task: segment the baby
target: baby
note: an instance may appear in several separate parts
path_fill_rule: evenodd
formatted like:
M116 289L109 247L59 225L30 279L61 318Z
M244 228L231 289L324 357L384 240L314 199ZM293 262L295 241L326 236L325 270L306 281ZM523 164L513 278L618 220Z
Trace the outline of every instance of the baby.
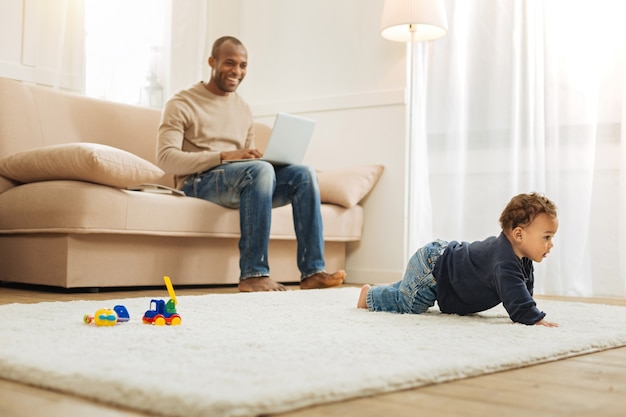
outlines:
M493 236L474 243L436 240L417 250L409 261L403 279L391 285L379 286L363 285L356 307L377 311L419 314L425 312L437 302L442 313L465 315L487 310L502 302L512 321L530 325L541 325L554 328L558 325L545 319L546 314L538 309L532 296L534 283L533 262L542 262L553 246L552 240L558 229L558 222L555 204L545 197L535 193L514 196L503 211L499 219L502 231L498 237Z

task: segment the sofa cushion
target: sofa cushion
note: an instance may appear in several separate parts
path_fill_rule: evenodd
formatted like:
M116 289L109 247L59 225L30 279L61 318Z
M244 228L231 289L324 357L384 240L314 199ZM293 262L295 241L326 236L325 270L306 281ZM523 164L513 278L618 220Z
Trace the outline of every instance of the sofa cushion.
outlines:
M348 208L355 206L370 192L378 180L383 170L383 166L379 165L367 165L363 166L353 167L330 171L323 171L317 173L321 199L322 203L329 203L338 205Z
M153 164L129 152L107 145L92 143L69 143L41 147L13 154L0 159L0 174L6 177L22 183L56 180L78 180L116 187L123 188L157 180L164 175L163 171Z
M10 189L0 194L0 234L36 233L119 234L239 238L239 211L222 207L198 198L125 190L79 181L46 181L21 185ZM355 241L360 239L363 225L363 210L360 205L349 209L335 205L323 204L321 210L323 221L324 239L330 241ZM272 209L271 239L295 240L291 205Z

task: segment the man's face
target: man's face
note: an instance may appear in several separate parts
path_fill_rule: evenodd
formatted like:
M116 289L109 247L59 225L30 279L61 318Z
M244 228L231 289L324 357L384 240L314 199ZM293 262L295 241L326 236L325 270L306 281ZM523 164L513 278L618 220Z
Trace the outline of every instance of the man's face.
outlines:
M209 64L212 69L211 79L209 83L209 90L215 94L226 95L235 91L245 77L247 68L247 50L241 45L237 45L227 40L220 48L218 57L209 57Z

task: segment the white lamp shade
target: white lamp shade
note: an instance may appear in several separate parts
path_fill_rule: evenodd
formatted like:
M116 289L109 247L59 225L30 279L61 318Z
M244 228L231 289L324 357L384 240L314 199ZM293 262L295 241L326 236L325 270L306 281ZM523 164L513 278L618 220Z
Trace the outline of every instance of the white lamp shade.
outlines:
M381 36L389 40L405 42L416 41L425 41L437 39L447 34L447 18L445 8L444 0L385 0L381 22Z

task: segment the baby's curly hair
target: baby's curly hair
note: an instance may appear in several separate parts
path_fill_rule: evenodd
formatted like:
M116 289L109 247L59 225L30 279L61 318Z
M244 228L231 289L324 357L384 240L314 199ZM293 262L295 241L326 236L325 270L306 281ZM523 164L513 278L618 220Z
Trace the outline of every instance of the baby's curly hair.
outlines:
M546 214L553 217L557 217L557 209L555 204L543 195L534 192L527 194L520 194L512 198L503 211L499 220L502 230L506 231L510 231L519 226L523 227L529 225L539 214Z

